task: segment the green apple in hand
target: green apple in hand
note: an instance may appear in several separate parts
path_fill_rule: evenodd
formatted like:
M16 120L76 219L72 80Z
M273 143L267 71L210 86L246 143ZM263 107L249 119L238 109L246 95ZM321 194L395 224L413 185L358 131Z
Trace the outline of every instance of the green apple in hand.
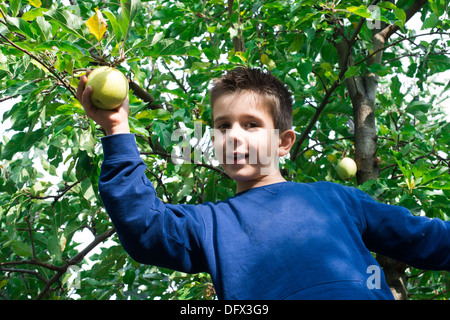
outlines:
M86 86L91 86L93 90L91 96L91 101L94 106L100 109L111 110L119 107L127 96L129 89L128 81L124 74L115 68L103 66L97 68L90 73L87 79Z

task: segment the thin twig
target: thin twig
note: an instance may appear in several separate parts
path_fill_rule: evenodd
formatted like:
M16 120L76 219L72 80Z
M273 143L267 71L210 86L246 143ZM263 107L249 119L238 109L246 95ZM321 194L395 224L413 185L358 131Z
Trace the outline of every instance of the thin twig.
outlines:
M53 201L52 206L54 206L60 198L61 198L69 191L88 177L85 174L82 178L70 185L68 185L64 188L57 191L60 193L56 195L40 196L36 196L32 195L29 191L25 190L22 191L25 193L25 196L31 199L37 199L41 200L52 199L53 197Z
M33 256L33 260L37 260L36 253L34 242L32 231L31 224L28 217L25 217L25 219L27 223L29 236L31 243L32 252Z
M450 33L436 32L432 32L428 33L422 34L412 36L407 38L403 37L403 38L388 45L383 47L376 50L366 57L359 61L354 64L356 66L366 61L378 53L385 50L402 42L406 40L410 40L419 37L424 36L437 34L442 35L450 35Z

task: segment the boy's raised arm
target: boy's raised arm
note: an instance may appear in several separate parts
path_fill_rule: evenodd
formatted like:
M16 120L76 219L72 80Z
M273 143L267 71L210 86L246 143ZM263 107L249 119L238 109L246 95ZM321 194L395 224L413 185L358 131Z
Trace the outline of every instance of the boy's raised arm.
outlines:
M104 159L99 180L99 190L105 207L116 229L123 246L130 256L138 262L160 266L186 272L204 271L204 259L202 255L202 245L205 231L203 217L205 212L192 206L172 205L166 205L157 197L156 192L152 184L145 176L146 165L140 157L134 135L128 134L120 134L121 135L108 136L102 139ZM202 209L207 211L207 206Z
M102 138L102 142L104 158L99 179L99 191L105 207L115 227L121 242L126 251L136 260L143 263L152 264L187 272L194 272L204 271L204 260L201 256L202 240L204 236L204 226L202 215L196 210L189 210L189 207L175 206L167 207L161 200L157 198L155 189L145 175L146 166L140 155L134 136L130 132L128 121L129 103L127 97L120 107L110 111L99 109L92 105L90 98L92 87L85 88L87 77L82 75L77 91L77 98L83 106L87 116L95 121L105 130L107 137Z

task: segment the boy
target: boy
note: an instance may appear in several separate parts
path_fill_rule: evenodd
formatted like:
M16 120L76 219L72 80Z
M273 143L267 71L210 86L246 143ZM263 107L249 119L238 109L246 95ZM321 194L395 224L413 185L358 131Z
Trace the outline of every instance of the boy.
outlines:
M214 127L214 147L227 174L236 181L237 188L235 196L220 202L195 205L179 205L165 204L156 197L154 188L144 174L146 168L128 126L128 100L114 112L95 109L90 103L91 87L84 89L86 77L82 77L78 90L78 98L82 103L87 114L105 129L107 136L102 139L104 158L99 184L102 199L126 251L136 260L142 263L161 266L189 273L210 272L219 299L393 299L382 272L369 250L381 253L420 268L450 270L450 222L413 216L404 208L377 203L367 195L357 189L326 182L304 184L285 181L278 168L278 157L286 155L294 143L295 136L292 130L292 99L286 87L272 75L255 69L240 68L217 80L211 92L212 115Z

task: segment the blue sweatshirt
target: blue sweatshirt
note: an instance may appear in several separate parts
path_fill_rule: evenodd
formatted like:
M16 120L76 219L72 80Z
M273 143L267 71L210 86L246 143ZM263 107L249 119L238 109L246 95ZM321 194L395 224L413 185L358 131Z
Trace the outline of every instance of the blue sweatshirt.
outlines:
M145 175L146 166L141 158L133 134L121 134L102 138L104 157L99 184L100 194L124 248L136 261L189 273L208 272L211 276L219 299L394 299L385 281L384 275L370 251L380 253L421 269L450 269L450 222L411 215L405 208L378 203L360 190L328 182L306 183L283 182L247 190L224 201L194 205L180 205L164 204L156 195L155 189Z

